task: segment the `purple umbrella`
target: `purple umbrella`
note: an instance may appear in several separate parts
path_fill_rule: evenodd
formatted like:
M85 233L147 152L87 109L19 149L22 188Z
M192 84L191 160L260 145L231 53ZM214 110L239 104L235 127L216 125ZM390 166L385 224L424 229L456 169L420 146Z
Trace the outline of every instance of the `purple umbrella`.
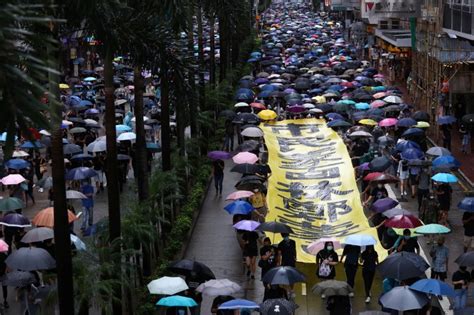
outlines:
M407 160L419 160L425 157L422 151L418 149L414 148L407 148L409 149L405 149L401 154L402 159Z
M232 226L238 230L254 231L255 230L260 226L260 223L256 221L250 220L242 220Z
M6 215L1 219L0 224L3 225L11 227L15 227L22 228L31 226L29 219L20 214L16 213L11 213Z
M283 91L285 94L297 93L295 92L297 91L291 88L288 88Z
M96 108L92 108L87 110L86 109L85 114L94 115L101 113L98 111L100 110L94 109Z
M388 198L383 198L378 200L373 203L371 209L375 212L380 213L396 207L399 203L399 202L393 199L386 197Z
M286 112L287 111L291 113L300 113L305 111L305 110L304 106L300 105L293 105L295 106L290 106L286 108Z
M366 162L358 166L358 169L362 171L365 171L370 170L369 162Z
M99 175L93 169L86 167L76 167L78 168L74 168L67 172L65 179L68 180L81 180L90 178Z
M209 151L207 155L208 157L214 160L219 160L217 159L223 160L230 159L231 157L230 153L223 151Z

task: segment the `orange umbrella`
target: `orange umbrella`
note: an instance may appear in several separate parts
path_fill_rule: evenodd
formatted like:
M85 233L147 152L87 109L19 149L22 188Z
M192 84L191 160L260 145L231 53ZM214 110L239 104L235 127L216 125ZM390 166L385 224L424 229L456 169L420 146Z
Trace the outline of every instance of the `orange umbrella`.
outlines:
M54 226L54 208L52 207L48 207L38 212L32 220L31 222L36 226L47 227L53 228ZM68 211L68 222L70 223L76 220L77 218L75 214L69 210Z

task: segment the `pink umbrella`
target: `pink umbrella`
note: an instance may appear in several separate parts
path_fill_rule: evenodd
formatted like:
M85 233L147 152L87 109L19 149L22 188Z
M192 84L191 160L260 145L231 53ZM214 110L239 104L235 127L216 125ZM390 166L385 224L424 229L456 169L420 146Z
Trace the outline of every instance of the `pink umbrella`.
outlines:
M377 78L384 78L384 75L382 74L376 74L372 77Z
M238 230L253 231L258 228L258 227L260 224L259 222L251 220L242 220L232 226Z
M3 177L0 181L3 185L16 185L21 183L25 181L26 180L22 175L18 174L10 174L10 175Z
M238 190L228 195L225 200L236 200L244 198L248 198L254 195L254 193L250 191L240 190Z
M397 124L398 120L395 118L388 118L384 119L379 122L379 126L382 127L386 127L395 126Z
M386 92L381 92L374 94L372 97L375 99L379 99L384 97L388 95L387 94Z
M0 239L0 252L8 252L9 247L7 243L4 241Z
M314 242L313 242L309 245L308 246L306 251L311 254L316 256L318 252L323 249L326 242L332 242L335 250L342 248L340 243L337 239L333 238L321 238Z
M370 104L371 108L378 108L383 106L387 104L384 101L380 100L376 100L374 101Z
M248 152L241 152L239 153L233 157L233 161L238 164L242 164L247 163L252 164L256 163L259 159L255 154Z

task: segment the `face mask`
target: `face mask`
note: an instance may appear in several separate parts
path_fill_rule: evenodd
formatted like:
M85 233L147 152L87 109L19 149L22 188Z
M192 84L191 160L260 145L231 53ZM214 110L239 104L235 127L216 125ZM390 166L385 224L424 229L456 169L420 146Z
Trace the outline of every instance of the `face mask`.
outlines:
M330 251L334 250L333 249L333 246L327 246L327 250Z
M377 186L378 188L382 188L384 186L382 184L378 184Z
M289 236L285 236L284 239L286 241L290 240L289 239Z
M410 236L404 236L404 237L405 240L409 240L410 238Z

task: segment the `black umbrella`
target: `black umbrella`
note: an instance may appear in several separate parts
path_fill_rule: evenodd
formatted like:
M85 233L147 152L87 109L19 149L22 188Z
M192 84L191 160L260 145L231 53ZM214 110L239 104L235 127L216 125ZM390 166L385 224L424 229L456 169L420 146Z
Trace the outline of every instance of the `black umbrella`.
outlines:
M260 146L260 144L258 141L254 140L249 140L245 141L241 144L238 146L236 151L241 152L245 152L257 150Z
M459 256L455 261L459 266L464 266L469 267L474 266L474 252L468 252Z
M233 119L236 115L236 113L234 111L230 110L224 110L219 113L220 118L221 117L224 117L228 119Z
M30 247L28 248L24 247L12 252L5 261L6 264L10 269L27 271L46 270L52 269L56 267L56 262L52 256L45 250L41 248Z
M195 273L199 279L205 281L210 280L216 278L212 271L211 271L209 267L202 263L192 260L187 259L178 260L173 262L168 266L168 270L183 275L188 276L192 273Z
M291 285L297 282L305 282L305 276L299 271L296 268L287 266L282 266L280 267L276 267L269 270L265 275L262 280L262 282L274 285L278 284L283 285Z
M415 253L402 251L398 253L392 254L386 258L383 262L378 265L378 269L384 277L393 278L399 280L404 280L420 276L430 267L426 261L419 255Z
M260 122L260 120L258 116L252 113L240 113L235 117L234 122L236 121L241 123L256 124Z
M270 222L265 222L261 224L258 228L259 231L266 231L276 233L294 233L292 229L287 225L279 222L273 221L268 221Z
M393 138L389 136L382 136L377 139L378 144L384 146L390 145L395 143Z
M474 114L467 114L462 117L462 121L465 123L470 124L474 124Z
M382 172L386 170L391 166L391 162L387 157L383 156L381 157L377 157L372 160L369 164L369 167L371 171L375 171Z
M244 164L236 164L231 170L231 172L235 172L245 174L254 174L258 173L259 169L259 165L252 164L246 163L242 163Z
M294 312L298 307L298 305L291 301L281 298L279 299L269 299L260 304L260 311L262 315L290 315L294 314Z
M423 121L428 122L430 121L430 117L429 114L423 111L418 111L414 113L412 117L414 119L417 121Z
M36 282L36 279L34 275L30 272L22 271L18 271L16 270L5 274L0 280L3 286L23 287L27 286Z

